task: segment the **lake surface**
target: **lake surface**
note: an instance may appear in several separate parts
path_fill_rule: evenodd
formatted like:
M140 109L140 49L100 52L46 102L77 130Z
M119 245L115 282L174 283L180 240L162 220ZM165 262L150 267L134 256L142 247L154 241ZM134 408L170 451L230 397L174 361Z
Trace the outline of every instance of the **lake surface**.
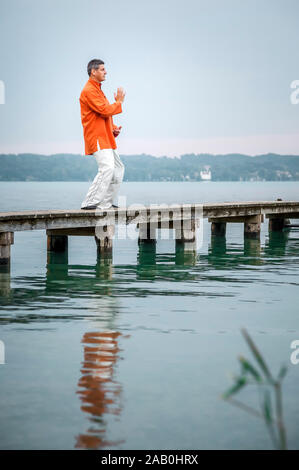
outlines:
M290 362L291 342L299 339L299 230L295 229L268 237L268 219L262 224L261 241L243 241L243 224L227 224L226 240L211 240L210 225L205 218L202 244L195 256L182 256L176 250L171 230L169 239L158 238L156 249L139 250L136 239L115 239L113 243L113 261L96 259L96 246L93 237L69 237L68 259L57 265L47 258L45 231L16 232L12 253L10 277L2 273L0 279L0 338L5 344L5 364L0 365L0 448L8 449L272 449L272 444L263 421L223 401L219 396L232 385L232 376L239 373L238 355L242 354L251 360L252 356L240 332L241 326L246 328L276 375L282 363L288 365L288 372L283 383L284 415L289 448L299 449L299 366ZM133 183L122 184L120 195L127 198L127 203L177 203L299 199L299 185L295 182L201 182ZM79 209L90 182L0 182L0 211L40 209ZM237 396L245 403L259 410L257 389L252 384Z

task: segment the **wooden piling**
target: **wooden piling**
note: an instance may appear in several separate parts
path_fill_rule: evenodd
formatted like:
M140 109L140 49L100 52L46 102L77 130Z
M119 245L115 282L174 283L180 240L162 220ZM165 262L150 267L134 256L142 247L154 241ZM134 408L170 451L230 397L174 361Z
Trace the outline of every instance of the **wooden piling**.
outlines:
M156 244L157 240L156 239L156 232L157 224L154 222L150 223L138 223L137 226L139 228L138 245L143 244Z
M199 220L195 219L188 220L180 220L180 226L175 229L176 248L182 249L182 247L184 251L196 251L196 229L199 224Z
M10 265L11 251L11 246L14 242L14 232L1 232L0 235L0 265L3 266L9 267Z
M214 236L220 236L225 237L226 235L226 222L212 222L211 225L211 235Z
M269 224L268 228L269 232L278 232L283 231L284 228L287 227L289 220L289 219L274 217L273 218L269 217Z
M50 252L59 253L63 253L67 251L68 249L68 236L66 235L58 235L50 233L47 230L47 251Z
M244 224L244 238L254 239L258 239L260 237L261 223L263 221L263 217L261 213L256 215L252 216L246 218Z
M56 265L68 265L68 236L64 234L57 234L56 231L46 230L47 238L47 266Z
M102 257L106 255L109 257L112 255L113 245L113 238L115 231L115 225L104 225L102 226L97 226L95 230L95 234L94 238L97 246L97 258Z

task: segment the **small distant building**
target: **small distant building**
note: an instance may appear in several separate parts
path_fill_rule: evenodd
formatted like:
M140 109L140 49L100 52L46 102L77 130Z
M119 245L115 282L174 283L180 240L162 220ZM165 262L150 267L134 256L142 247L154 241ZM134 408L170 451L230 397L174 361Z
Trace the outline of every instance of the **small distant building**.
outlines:
M210 166L206 165L205 167L204 165L204 170L202 170L200 171L200 175L201 179L207 181L211 180L211 173Z

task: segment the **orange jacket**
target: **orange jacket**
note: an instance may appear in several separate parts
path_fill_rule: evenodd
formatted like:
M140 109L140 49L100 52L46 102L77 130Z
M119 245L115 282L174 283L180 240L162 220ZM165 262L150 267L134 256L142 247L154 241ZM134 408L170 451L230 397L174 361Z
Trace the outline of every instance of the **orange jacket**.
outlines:
M101 84L97 82L90 77L86 83L80 95L81 119L85 143L85 155L90 155L98 151L98 143L100 149L113 148L113 149L117 148L115 138L113 134L113 129L118 126L114 126L112 116L122 112L122 106L121 102L115 102L111 105L101 89Z

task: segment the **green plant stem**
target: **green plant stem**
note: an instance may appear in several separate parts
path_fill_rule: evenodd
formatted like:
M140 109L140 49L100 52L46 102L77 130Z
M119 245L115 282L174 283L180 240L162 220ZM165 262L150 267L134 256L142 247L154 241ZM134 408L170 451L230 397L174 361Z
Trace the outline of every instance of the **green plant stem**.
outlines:
M273 383L273 379L269 369L264 360L261 354L251 338L247 332L246 329L242 328L241 331L247 343L254 355L269 382Z
M282 397L281 390L281 386L280 382L276 382L275 385L276 408L277 422L278 430L280 438L281 448L282 450L286 450L287 448L286 431L284 426L283 417Z
M264 418L266 417L264 415L263 418L267 427L270 437L274 446L274 448L278 449L280 448L278 439L276 435L276 427L274 427L278 425L275 418L274 420L272 417L271 422L266 422L268 421ZM262 408L261 397L260 388L258 390L258 394L260 405L261 410Z
M259 412L253 408L247 405L240 401L235 399L230 398L226 400L228 401L232 404L255 416L263 419L263 415Z

